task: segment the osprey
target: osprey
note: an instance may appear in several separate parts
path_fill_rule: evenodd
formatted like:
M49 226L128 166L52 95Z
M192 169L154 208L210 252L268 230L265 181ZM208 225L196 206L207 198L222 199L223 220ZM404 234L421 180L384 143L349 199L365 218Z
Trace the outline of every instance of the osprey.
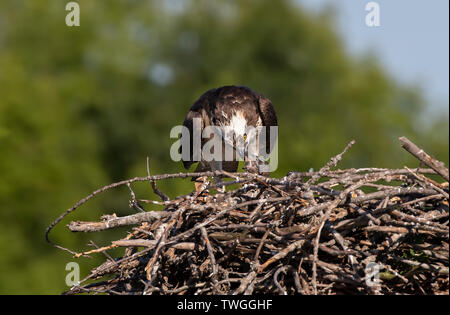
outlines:
M183 124L189 132L188 139L181 140L182 144L180 150L184 167L188 170L192 164L199 161L195 172L222 170L233 172L237 171L240 156L245 162L245 169L250 172L269 173L260 171L260 165L267 165L267 158L273 148L277 132L272 131L278 127L276 114L271 101L262 95L244 86L224 86L219 88L208 90L195 102L187 114ZM204 153L205 148L212 137L221 140L222 152L214 158L205 158L203 153L200 158L199 149ZM207 127L216 127L213 133L205 134ZM195 139L195 135L202 135L201 139ZM205 151L214 151L217 147Z

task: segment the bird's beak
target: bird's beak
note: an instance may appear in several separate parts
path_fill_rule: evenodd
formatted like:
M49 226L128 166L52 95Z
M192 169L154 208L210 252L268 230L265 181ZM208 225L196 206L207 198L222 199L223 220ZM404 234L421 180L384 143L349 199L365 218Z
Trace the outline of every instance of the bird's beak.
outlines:
M243 146L244 160L244 161L248 161L248 147L247 136L245 133L243 137L244 142Z
M247 149L246 142L244 137L237 137L236 140L236 151L238 152L239 156L245 160L246 158Z

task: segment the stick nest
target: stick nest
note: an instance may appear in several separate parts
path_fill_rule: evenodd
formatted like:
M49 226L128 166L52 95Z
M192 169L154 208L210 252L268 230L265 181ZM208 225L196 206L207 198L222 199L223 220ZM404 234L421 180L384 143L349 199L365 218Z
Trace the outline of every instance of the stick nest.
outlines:
M126 184L130 189L131 205L138 213L123 217L104 215L99 222L72 221L68 226L72 232L98 232L120 226L131 226L127 234L105 246L78 253L54 244L77 257L105 253L105 262L92 270L85 279L65 293L74 294L90 292L113 294L366 294L448 294L449 228L448 181L440 182L436 170L429 168L378 169L374 168L331 170L336 165L353 142L343 151L317 172L292 172L281 178L271 178L249 173L212 172L156 175L122 181L99 189L69 209L49 227L46 235L66 215L97 194L111 188ZM157 188L155 181L172 178L184 178L200 175L229 177L223 184L229 188L224 192L218 192L215 185L207 181L194 192L171 200ZM153 190L163 201L137 200L131 185L137 181L150 181ZM124 246L122 257L113 258L106 251ZM151 211L151 204L164 204L164 211Z

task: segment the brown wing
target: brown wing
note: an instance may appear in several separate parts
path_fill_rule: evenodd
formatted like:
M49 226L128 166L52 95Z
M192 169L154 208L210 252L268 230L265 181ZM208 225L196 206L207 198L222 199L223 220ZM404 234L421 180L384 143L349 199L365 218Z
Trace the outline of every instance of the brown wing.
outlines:
M275 141L270 141L270 131L270 126L278 126L277 117L273 106L270 100L261 95L259 97L259 104L258 108L260 116L262 120L262 125L268 127L266 130L266 153L269 154L272 150L275 144Z
M189 148L186 150L189 150L189 160L182 159L183 164L186 169L190 168L192 164L196 163L198 161L193 161L193 145L194 125L193 121L195 118L199 118L201 122L200 130L196 130L200 136L205 126L210 125L209 116L207 113L210 112L210 107L211 99L217 89L211 89L203 94L192 106L187 114L183 124L189 131ZM182 155L183 149L181 146L179 151ZM201 148L203 145L203 139L201 139Z

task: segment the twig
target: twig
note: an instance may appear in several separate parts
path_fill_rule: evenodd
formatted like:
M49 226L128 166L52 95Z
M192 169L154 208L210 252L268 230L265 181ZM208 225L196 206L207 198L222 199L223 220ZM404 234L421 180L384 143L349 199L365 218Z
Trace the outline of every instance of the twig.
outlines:
M160 190L158 188L155 180L149 180L153 191L156 195L158 195L163 202L170 200L170 198ZM147 157L146 161L146 165L147 173L148 177L151 177L149 163L149 157Z
M439 174L447 181L449 181L449 170L445 166L444 162L439 161L427 154L424 150L420 148L408 139L405 137L401 137L398 139L402 142L402 147L422 162L434 170Z
M355 142L355 140L351 140L347 145L341 153L331 158L327 164L323 167L317 173L313 174L309 180L305 183L305 186L308 187L316 182L325 173L329 171L332 166L336 166L338 162L342 159L342 157Z
M212 272L212 278L214 290L215 294L221 293L218 287L218 281L216 260L215 258L213 249L209 240L207 231L203 226L200 230L207 249L210 261Z
M111 216L105 220L98 222L73 221L68 224L69 230L73 232L95 232L123 226L134 225L139 224L143 222L150 222L168 217L172 214L167 211L151 211L145 212L122 217Z

